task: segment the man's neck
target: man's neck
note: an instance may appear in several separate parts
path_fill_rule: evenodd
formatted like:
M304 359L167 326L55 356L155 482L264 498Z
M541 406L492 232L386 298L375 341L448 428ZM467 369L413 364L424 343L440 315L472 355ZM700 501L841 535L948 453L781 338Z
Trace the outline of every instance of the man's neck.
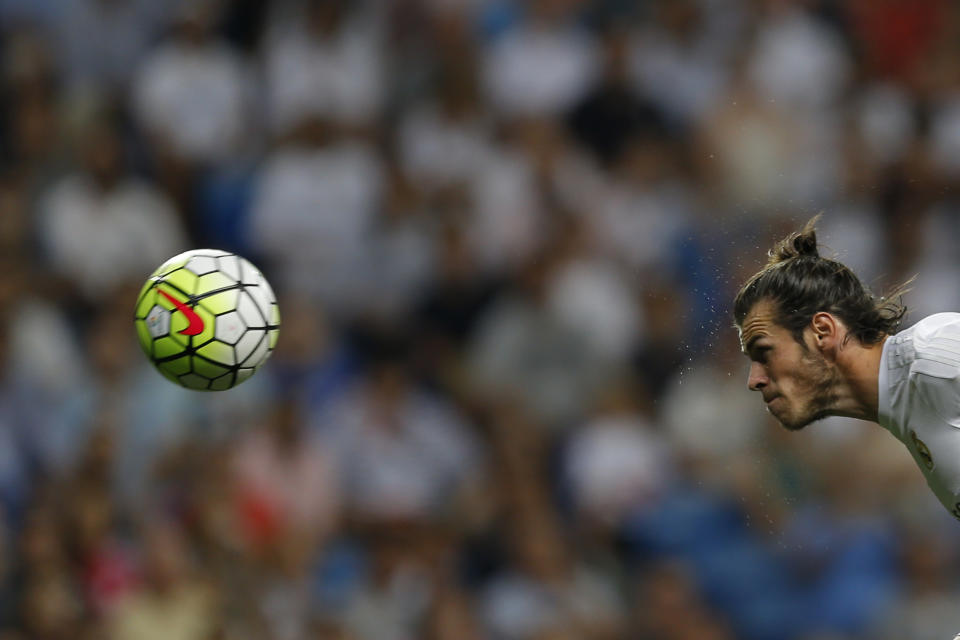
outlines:
M859 344L846 345L837 360L837 365L844 383L838 398L836 414L876 422L878 421L879 390L879 370L884 345L889 336L886 336L876 344L866 346Z

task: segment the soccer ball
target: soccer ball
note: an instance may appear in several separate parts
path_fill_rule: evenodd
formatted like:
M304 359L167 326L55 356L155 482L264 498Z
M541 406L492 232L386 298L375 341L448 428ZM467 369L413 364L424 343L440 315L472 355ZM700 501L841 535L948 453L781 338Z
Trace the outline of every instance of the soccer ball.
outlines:
M273 291L260 271L243 257L221 250L200 249L185 252L167 260L149 278L139 293L135 311L136 332L144 353L166 378L189 389L214 391L229 389L246 380L265 362L276 345L280 322L278 306Z

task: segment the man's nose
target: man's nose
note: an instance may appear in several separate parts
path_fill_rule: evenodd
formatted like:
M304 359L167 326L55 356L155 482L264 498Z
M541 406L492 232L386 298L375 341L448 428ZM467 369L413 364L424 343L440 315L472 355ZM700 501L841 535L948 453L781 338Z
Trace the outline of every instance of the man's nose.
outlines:
M769 380L763 367L758 362L753 362L751 365L748 378L748 389L755 391L760 391L768 384Z

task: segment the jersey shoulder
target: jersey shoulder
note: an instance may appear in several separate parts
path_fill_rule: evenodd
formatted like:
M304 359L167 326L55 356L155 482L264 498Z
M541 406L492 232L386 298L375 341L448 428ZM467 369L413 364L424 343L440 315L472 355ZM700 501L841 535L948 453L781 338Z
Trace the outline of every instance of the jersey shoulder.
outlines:
M919 373L944 378L952 378L960 375L960 313L937 313L921 320L908 330L912 338L915 365L913 369Z
M960 313L940 313L923 319L904 332L905 336L909 336L912 346L907 357L910 361L909 374L912 390L946 422L960 428ZM894 335L894 351L901 349L904 345L897 342Z
M927 316L915 323L910 329L916 334L928 334L935 335L943 332L960 334L960 312L942 312Z

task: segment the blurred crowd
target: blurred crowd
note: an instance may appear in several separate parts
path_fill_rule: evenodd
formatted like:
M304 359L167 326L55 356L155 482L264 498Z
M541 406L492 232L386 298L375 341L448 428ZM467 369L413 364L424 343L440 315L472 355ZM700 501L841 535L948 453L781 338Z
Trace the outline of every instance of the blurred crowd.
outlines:
M0 640L945 640L960 632L960 525L936 503L902 445L875 425L834 418L792 435L774 425L745 386L746 371L728 303L773 241L821 211L820 239L879 293L916 274L909 319L959 307L960 10L944 0L0 0ZM283 324L277 349L262 371L234 391L205 394L181 390L154 371L136 346L132 321L135 293L154 268L175 253L200 246L233 250L257 263L277 290Z

